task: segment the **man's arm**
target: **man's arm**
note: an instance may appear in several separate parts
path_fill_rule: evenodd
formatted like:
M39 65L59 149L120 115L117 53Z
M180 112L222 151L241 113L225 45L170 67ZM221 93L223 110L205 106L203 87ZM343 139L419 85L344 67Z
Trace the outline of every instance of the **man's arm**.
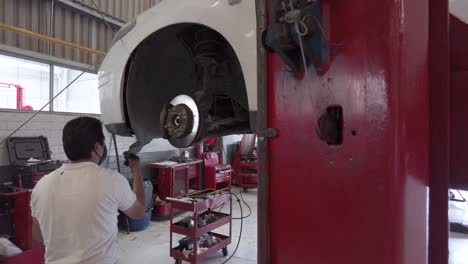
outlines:
M140 219L144 217L146 212L145 204L146 202L143 180L141 173L141 167L139 158L135 154L128 157L129 162L129 166L131 169L133 176L133 191L135 194L137 199L133 205L128 209L123 212L128 216L133 219Z
M33 217L32 235L34 240L38 242L43 242L43 239L42 232L41 232L39 224L36 218Z

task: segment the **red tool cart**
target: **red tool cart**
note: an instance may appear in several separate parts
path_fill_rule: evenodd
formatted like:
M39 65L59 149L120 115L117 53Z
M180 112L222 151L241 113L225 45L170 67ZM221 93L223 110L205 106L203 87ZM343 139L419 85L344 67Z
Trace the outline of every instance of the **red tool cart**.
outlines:
M170 240L170 256L174 258L176 264L180 264L184 261L195 264L199 263L203 260L221 250L224 256L228 256L228 251L227 246L231 243L232 227L232 204L231 195L228 188L221 190L205 190L180 198L168 198L171 202ZM174 214L175 210L179 210L192 213L192 215L174 223ZM214 209L227 203L230 203L230 214L225 214L220 212L216 212ZM229 235L225 235L213 232L212 231L229 223ZM173 234L178 234L186 236L179 241L179 246L173 247Z
M222 164L221 159L220 153L214 152L203 152L203 157L205 168L205 189L216 189L218 190L226 188L231 188L231 178L233 171L230 165Z
M235 159L233 163L234 175L233 183L246 191L248 189L252 189L257 188L258 184L258 169L257 156L255 153L255 147L256 135L252 134L248 134L243 136L238 149Z
M154 187L154 192L158 194L160 201L156 202L153 211L153 217L156 219L168 219L170 216L170 205L166 200L167 197L181 197L190 193L191 189L200 190L201 188L201 168L202 160L194 159L187 162L166 161L153 163L147 165L148 168L156 169L154 174L151 175L151 180Z
M34 242L32 236L32 220L29 203L30 203L30 192L24 191L18 191L8 188L2 188L0 194L0 217L2 234L0 235L8 237L11 241L23 251L23 253L14 257L4 258L0 257L0 263L9 264L22 264L26 263L31 264L44 264L45 247L40 243Z

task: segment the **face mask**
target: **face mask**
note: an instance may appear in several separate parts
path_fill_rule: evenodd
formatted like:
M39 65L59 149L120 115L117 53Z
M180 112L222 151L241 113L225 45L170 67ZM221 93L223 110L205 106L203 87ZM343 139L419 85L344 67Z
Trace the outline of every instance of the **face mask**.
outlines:
M95 152L100 158L98 165L101 165L107 158L107 147L105 144L103 147L103 153L101 157L97 152Z

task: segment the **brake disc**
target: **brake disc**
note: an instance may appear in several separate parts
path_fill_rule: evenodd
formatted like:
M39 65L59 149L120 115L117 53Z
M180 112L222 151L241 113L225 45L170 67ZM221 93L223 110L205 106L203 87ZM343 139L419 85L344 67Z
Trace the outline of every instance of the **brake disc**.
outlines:
M164 138L168 139L173 146L180 148L185 148L191 146L197 139L200 128L200 122L199 109L195 101L190 96L184 95L179 95L172 100L168 106L164 107L161 116L163 116L161 126L163 132Z

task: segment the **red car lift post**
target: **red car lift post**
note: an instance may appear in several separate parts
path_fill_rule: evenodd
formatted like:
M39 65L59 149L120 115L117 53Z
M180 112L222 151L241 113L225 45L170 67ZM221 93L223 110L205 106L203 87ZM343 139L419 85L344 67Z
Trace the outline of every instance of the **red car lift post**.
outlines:
M259 264L299 263L409 264L446 264L448 260L448 239L447 194L450 171L450 107L448 11L448 1L426 0L364 0L346 1L321 1L329 42L343 43L324 76L316 76L313 67L309 68L309 80L298 79L291 75L278 55L261 50L259 54L259 109L258 126L260 159L259 168ZM343 140L341 145L331 146L319 139L316 128L317 118L323 114L329 106L341 106L343 111ZM257 1L259 35L268 24L262 14L274 14L275 1ZM295 228L299 219L307 228Z

